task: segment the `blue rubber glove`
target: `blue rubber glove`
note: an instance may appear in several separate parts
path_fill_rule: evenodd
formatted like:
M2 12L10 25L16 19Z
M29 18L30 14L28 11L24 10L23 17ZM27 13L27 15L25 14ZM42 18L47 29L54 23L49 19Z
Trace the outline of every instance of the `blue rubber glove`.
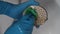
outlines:
M14 5L10 3L0 1L0 14L4 14L9 16L15 19L17 19L21 18L22 15L24 10L28 7L32 5L39 5L39 3L34 0L30 0L21 4L15 5ZM2 8L2 9L1 10L1 8Z
M13 25L9 28L7 30L5 33L6 34L32 34L32 32L35 20L34 16L32 14L28 14L28 15L23 16L21 19L14 24L11 24Z
M16 5L9 3L1 1L0 2L0 15L3 14L11 17L15 19L17 19L17 21L13 21L15 22L8 28L4 34L32 34L33 26L34 26L34 22L35 20L33 15L31 14L27 14L29 15L22 16L24 10L31 5L38 5L38 3L33 0L30 0L30 1L17 5Z

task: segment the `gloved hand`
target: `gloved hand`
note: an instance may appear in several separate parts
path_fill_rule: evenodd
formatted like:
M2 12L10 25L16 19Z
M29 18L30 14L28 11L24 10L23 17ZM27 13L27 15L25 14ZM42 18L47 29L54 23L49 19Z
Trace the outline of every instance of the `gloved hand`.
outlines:
M4 2L0 1L0 14L4 14L9 16L15 19L17 19L21 18L22 15L24 10L28 7L32 5L39 5L39 3L34 0L29 0L29 1L16 5L6 2Z
M12 23L12 26L10 28L9 27L5 33L6 34L32 34L32 32L35 20L34 16L31 14L29 14L22 17L22 18L15 23L15 21L13 25Z
M29 15L22 16L23 11L29 6L32 5L38 5L38 3L33 0L28 1L30 2L26 2L22 4L16 5L9 3L1 1L0 2L0 14L3 14L11 17L18 20L14 21L14 23L8 28L4 34L32 34L32 32L35 20L34 16L31 14L27 14Z

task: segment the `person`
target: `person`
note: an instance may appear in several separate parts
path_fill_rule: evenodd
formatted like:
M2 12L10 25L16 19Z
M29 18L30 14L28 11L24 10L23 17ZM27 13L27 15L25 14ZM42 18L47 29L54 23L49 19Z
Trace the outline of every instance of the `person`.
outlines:
M7 2L1 1L0 2L0 15L3 14L4 14L15 19L15 20L11 26L6 30L4 34L32 34L34 24L35 20L34 16L30 13L23 16L22 14L23 12L28 6L33 5L38 5L38 2L37 2L30 0L27 4L27 2L19 5L15 5Z

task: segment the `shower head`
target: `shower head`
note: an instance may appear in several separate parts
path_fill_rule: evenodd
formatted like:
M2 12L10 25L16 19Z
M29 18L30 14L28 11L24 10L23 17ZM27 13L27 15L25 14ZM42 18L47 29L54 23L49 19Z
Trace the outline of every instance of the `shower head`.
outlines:
M34 14L34 11L29 12L32 13L33 13L34 16L37 17L35 22L35 26L38 27L41 25L42 25L46 22L44 21L47 21L48 17L48 13L47 13L46 9L41 6L30 6L32 9L36 11ZM25 14L30 11L25 11L24 14ZM28 7L27 10L29 9Z
M48 16L46 9L41 6L31 6L32 8L36 10L37 14L38 14L37 19L35 23L35 26L43 25L45 22L46 20L47 22Z

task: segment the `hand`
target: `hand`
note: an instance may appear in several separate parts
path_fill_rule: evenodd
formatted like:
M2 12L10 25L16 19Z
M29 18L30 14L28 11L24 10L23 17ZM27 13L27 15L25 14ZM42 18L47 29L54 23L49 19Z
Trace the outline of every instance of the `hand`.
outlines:
M10 27L9 27L5 33L6 34L32 34L33 27L34 25L35 19L33 15L29 14L30 15L26 15L24 16L18 21Z
M20 4L16 5L6 2L0 1L0 14L3 14L11 17L15 19L18 19L22 17L22 14L25 9L31 5L39 5L39 3L34 0L29 0L29 2L27 2Z

